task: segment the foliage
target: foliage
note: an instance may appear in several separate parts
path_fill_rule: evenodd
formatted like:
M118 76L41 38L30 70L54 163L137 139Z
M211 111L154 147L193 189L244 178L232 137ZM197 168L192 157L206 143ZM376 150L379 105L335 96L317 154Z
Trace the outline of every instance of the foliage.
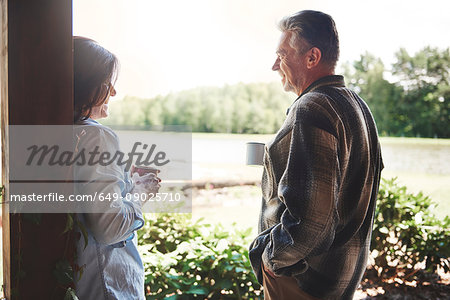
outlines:
M398 113L397 106L397 100L402 97L402 89L391 83L384 78L385 68L383 62L369 53L364 53L359 60L354 62L352 66L346 65L345 76L348 82L349 87L359 93L362 98L366 101L369 106L376 121L379 133L383 135L399 135L403 134L402 129L398 130L396 129L401 126L395 125Z
M221 88L217 87L202 87L177 93L170 94L149 99L142 99L134 97L126 97L121 101L112 102L110 106L111 111L110 117L102 123L109 125L190 125L194 132L250 133L273 133L281 126L287 109L297 96L285 93L279 83L261 84L241 84L227 85Z
M410 136L450 138L450 55L449 48L442 50L436 48L426 47L411 56L404 48L395 53L396 61L390 70L386 69L382 61L369 53L362 54L359 59L351 63L347 63L342 66L348 86L358 92L371 108L381 135L390 136ZM103 122L107 125L190 125L194 132L249 133L275 133L284 121L286 110L295 99L295 95L284 92L279 82L269 83L227 85L223 87L202 87L143 100L136 97L126 97L121 101L115 101L110 104L111 116Z
M144 228L138 232L139 248L144 262L147 299L261 299L262 291L252 271L248 258L248 236L251 230L241 231L234 229L230 232L219 226L214 227L200 222L193 223L185 214L154 214L147 218ZM432 214L434 203L421 193L417 194L408 193L405 186L399 186L395 179L382 180L377 201L377 209L374 219L371 247L371 254L375 262L374 267L380 277L391 275L411 279L411 274L423 274L416 271L423 269L429 272L435 272L439 266L446 272L450 272L450 246L448 242L450 238L450 218L448 217L441 221Z
M361 55L360 59L344 66L344 72L351 88L355 89L366 100L372 111L381 135L435 137L450 138L450 132L450 81L450 49L440 50L436 48L426 47L412 56L403 48L395 53L396 59L391 71L386 70L381 60L368 53ZM392 82L385 80L387 74Z
M432 214L434 204L429 197L425 196L421 193L415 195L407 192L405 186L399 186L395 179L383 180L378 194L377 211L375 217L371 243L372 255L375 260L375 267L380 275L393 268L400 269L412 269L424 261L426 270L434 273L439 265L446 272L450 272L450 246L448 242L450 238L450 218L446 217L442 222Z
M66 292L64 299L65 300L79 300L79 298L77 297L74 289L69 287Z
M71 242L75 240L74 222L74 213L66 213L66 224L64 229L58 238L63 238L65 246L61 257L55 259L55 264L52 270L52 274L55 281L53 295L64 292L64 300L78 300L74 288L74 269L79 270L80 269L77 265L73 254L74 246ZM51 216L51 214L46 215L41 213L16 213L10 215L15 217L17 221L17 243L14 248L14 253L11 253L14 258L11 264L14 268L11 277L14 284L11 288L11 299L22 299L21 288L21 282L27 280L31 280L27 274L27 270L35 267L28 265L24 265L23 262L24 251L30 251L28 247L24 247L22 230L23 227L27 227L31 224L34 226L42 226L43 218ZM3 185L0 189L0 197L2 197L4 192Z
M401 106L405 114L409 116L415 116L409 125L412 132L424 136L431 136L434 134L441 137L450 137L448 125L450 120L450 49L448 48L442 52L435 48L426 47L411 57L403 47L396 54L397 61L393 66L393 74L400 78L400 82L404 91L404 96L401 100Z
M147 299L258 299L261 292L260 287L252 271L248 257L248 236L251 230L241 231L235 229L231 232L226 231L223 227L214 227L200 222L192 223L186 216L174 214L155 214L146 220L145 226L138 233L141 254L144 262L145 270Z
M72 284L74 281L73 275L73 271L72 267L70 263L67 259L63 259L56 262L55 270L54 268L53 273L58 283L64 286Z

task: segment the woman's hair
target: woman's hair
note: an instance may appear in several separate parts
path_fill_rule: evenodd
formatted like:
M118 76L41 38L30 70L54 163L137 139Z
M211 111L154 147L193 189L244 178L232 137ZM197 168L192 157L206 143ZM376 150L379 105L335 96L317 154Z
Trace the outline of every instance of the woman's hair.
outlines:
M90 117L93 107L100 105L106 100L117 76L118 64L118 60L116 56L101 46L95 41L86 37L75 36L73 39L74 52L73 56L74 82L74 122L86 119Z

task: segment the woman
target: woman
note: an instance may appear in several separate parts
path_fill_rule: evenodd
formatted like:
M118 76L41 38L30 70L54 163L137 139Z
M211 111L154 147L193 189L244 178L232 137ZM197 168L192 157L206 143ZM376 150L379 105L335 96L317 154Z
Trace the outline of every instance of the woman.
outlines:
M129 196L135 192L157 193L160 179L153 174L148 174L141 177L136 173L132 175L136 182L134 185L123 165L114 162L106 165L96 164L77 166L74 172L77 183L75 189L77 195L98 195L93 201L83 205L83 213L79 213L77 217L87 233L87 245L82 237L77 245L77 265L83 269L75 275L77 296L82 300L99 299L145 299L144 290L144 268L137 249L137 238L134 232L143 226L144 222L141 209L142 202ZM82 37L74 37L74 121L78 138L77 145L78 152L82 149L87 153L95 150L101 153L108 152L112 154L119 150L118 138L112 130L94 121L108 116L108 106L109 98L115 95L114 83L117 72L118 61L116 57L93 40ZM100 195L104 201L99 201Z

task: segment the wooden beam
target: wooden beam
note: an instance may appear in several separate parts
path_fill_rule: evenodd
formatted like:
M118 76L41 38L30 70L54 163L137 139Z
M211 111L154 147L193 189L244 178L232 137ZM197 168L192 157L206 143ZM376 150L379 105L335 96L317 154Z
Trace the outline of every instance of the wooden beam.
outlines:
M0 108L1 128L2 178L3 191L2 202L8 199L9 183L9 171L8 142L8 126L9 122L8 115L8 29L7 0L0 0L0 25L1 29L0 36L0 101L1 103ZM4 296L8 299L10 299L11 291L10 274L10 231L9 208L8 204L2 203L2 242L3 248L2 252L3 268L3 288Z
M22 0L18 1L8 0L9 58L9 99L15 100L9 102L9 114L10 125L35 125L39 124L54 125L71 125L73 121L73 109L71 105L73 94L72 20L72 0Z
M8 0L8 100L9 125L68 125L73 123L73 66L72 43L72 0ZM63 232L67 218L67 214L39 214L39 222L30 221L30 214L10 214L11 262L11 299L64 299L65 288L58 284L53 273L58 260L63 258L66 246Z

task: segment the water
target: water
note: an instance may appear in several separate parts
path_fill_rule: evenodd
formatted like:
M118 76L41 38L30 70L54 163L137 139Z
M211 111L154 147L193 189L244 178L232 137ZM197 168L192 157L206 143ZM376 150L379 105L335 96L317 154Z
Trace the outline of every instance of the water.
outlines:
M386 141L381 140L382 146L382 154L385 167L385 171L400 172L422 173L440 175L450 175L450 144L426 143L413 143L400 139L394 140L390 139ZM254 136L242 135L218 135L214 134L198 135L194 134L192 138L192 164L203 164L245 166L246 143L254 141L262 142L266 142L273 136L269 135ZM121 141L130 141L132 138L132 132L122 131L117 131Z
M408 172L423 173L441 175L450 175L450 145L418 144L405 143L399 140L399 142L390 142L382 143L382 151L383 159L386 171L399 172ZM195 138L194 136L192 144L193 163L221 163L244 164L245 160L246 143L254 140L236 139L223 139Z
M382 144L382 153L385 166L385 169L391 171L410 172L443 175L450 175L450 145L414 144L400 143L390 143Z

